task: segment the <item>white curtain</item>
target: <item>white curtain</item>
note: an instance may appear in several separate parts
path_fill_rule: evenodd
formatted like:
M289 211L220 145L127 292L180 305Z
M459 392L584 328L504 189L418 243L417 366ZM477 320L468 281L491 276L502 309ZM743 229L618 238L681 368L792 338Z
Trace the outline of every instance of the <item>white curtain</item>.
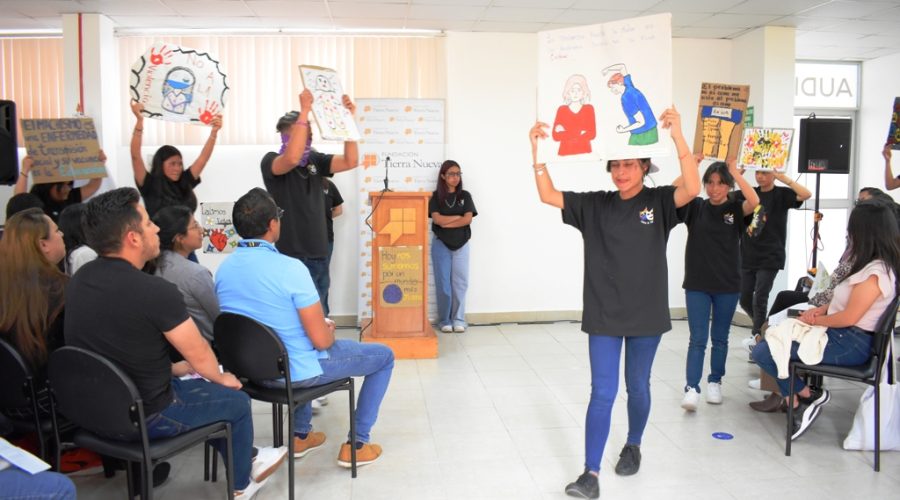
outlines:
M63 76L63 45L61 36L54 38L8 38L0 39L0 99L16 102L17 118L56 118L70 115L73 110L68 113L63 112L64 91L62 83ZM19 145L24 147L21 134L18 134Z

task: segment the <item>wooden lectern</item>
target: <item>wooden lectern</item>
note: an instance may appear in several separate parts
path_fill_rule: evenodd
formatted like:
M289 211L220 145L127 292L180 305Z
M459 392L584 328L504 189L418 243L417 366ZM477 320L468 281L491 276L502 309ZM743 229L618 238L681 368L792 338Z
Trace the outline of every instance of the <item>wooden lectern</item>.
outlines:
M363 325L363 342L378 342L391 347L397 359L436 358L438 354L438 339L427 317L428 307L428 295L429 229L428 206L431 193L421 192L374 192L369 194L373 211L372 224L375 234L372 243L372 302L373 318Z

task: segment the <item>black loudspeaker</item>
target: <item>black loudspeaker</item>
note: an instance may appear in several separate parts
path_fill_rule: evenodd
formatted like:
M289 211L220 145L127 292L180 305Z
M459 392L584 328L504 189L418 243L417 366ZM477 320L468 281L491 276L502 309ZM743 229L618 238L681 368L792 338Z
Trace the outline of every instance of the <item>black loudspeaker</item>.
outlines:
M852 120L837 118L807 118L800 121L799 152L798 169L800 173L827 173L848 174L850 170L850 161L852 133Z
M15 103L12 101L0 100L0 184L5 184L12 185L17 181L18 175L18 164L16 116Z

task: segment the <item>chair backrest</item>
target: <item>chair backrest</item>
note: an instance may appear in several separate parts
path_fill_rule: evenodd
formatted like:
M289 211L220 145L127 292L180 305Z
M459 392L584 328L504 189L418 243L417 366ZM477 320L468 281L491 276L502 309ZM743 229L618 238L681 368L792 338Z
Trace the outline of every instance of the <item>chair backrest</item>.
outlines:
M223 367L240 378L245 378L255 382L285 378L289 384L290 380L288 354L278 335L268 327L249 317L234 313L223 312L217 318L214 325L214 343Z
M98 354L77 347L65 346L54 351L50 356L48 368L49 381L57 410L78 426L96 434L124 441L133 441L141 439L144 420L143 403L138 390L128 375L111 361Z
M32 403L33 378L30 368L16 349L4 340L0 339L0 409L30 407Z

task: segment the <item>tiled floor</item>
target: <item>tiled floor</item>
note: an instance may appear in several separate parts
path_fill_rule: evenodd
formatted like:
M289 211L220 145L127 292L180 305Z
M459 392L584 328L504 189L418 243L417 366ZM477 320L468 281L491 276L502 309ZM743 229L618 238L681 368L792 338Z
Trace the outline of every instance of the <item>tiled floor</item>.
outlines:
M313 424L329 436L325 447L297 462L295 487L297 499L563 499L563 486L582 472L584 419L589 393L589 371L585 336L575 323L471 327L466 334L440 334L440 359L398 361L373 437L386 450L380 462L360 468L357 480L334 462L348 428L346 399L335 394ZM722 406L704 404L692 415L680 409L688 335L685 321L674 321L674 330L664 336L653 369L652 387L653 407L642 445L643 462L639 474L624 479L611 472L628 430L623 385L613 413L612 428L601 471L601 498L662 499L790 498L795 499L900 499L900 452L883 452L881 473L872 472L872 454L840 449L863 388L829 379L833 397L812 429L795 443L792 457L783 456L784 415L753 413L746 404L764 395L746 387L758 371L741 350L739 340L748 334L745 328L734 327ZM173 460L173 477L155 492L156 499L223 498L223 485L202 482L202 451L199 447ZM80 499L125 497L123 473L108 481L100 476L75 478ZM257 445L271 443L271 420L267 405L254 404ZM280 469L256 498L286 499L287 467ZM710 436L718 431L734 434L734 440L722 441ZM356 331L339 329L340 337L353 338Z

